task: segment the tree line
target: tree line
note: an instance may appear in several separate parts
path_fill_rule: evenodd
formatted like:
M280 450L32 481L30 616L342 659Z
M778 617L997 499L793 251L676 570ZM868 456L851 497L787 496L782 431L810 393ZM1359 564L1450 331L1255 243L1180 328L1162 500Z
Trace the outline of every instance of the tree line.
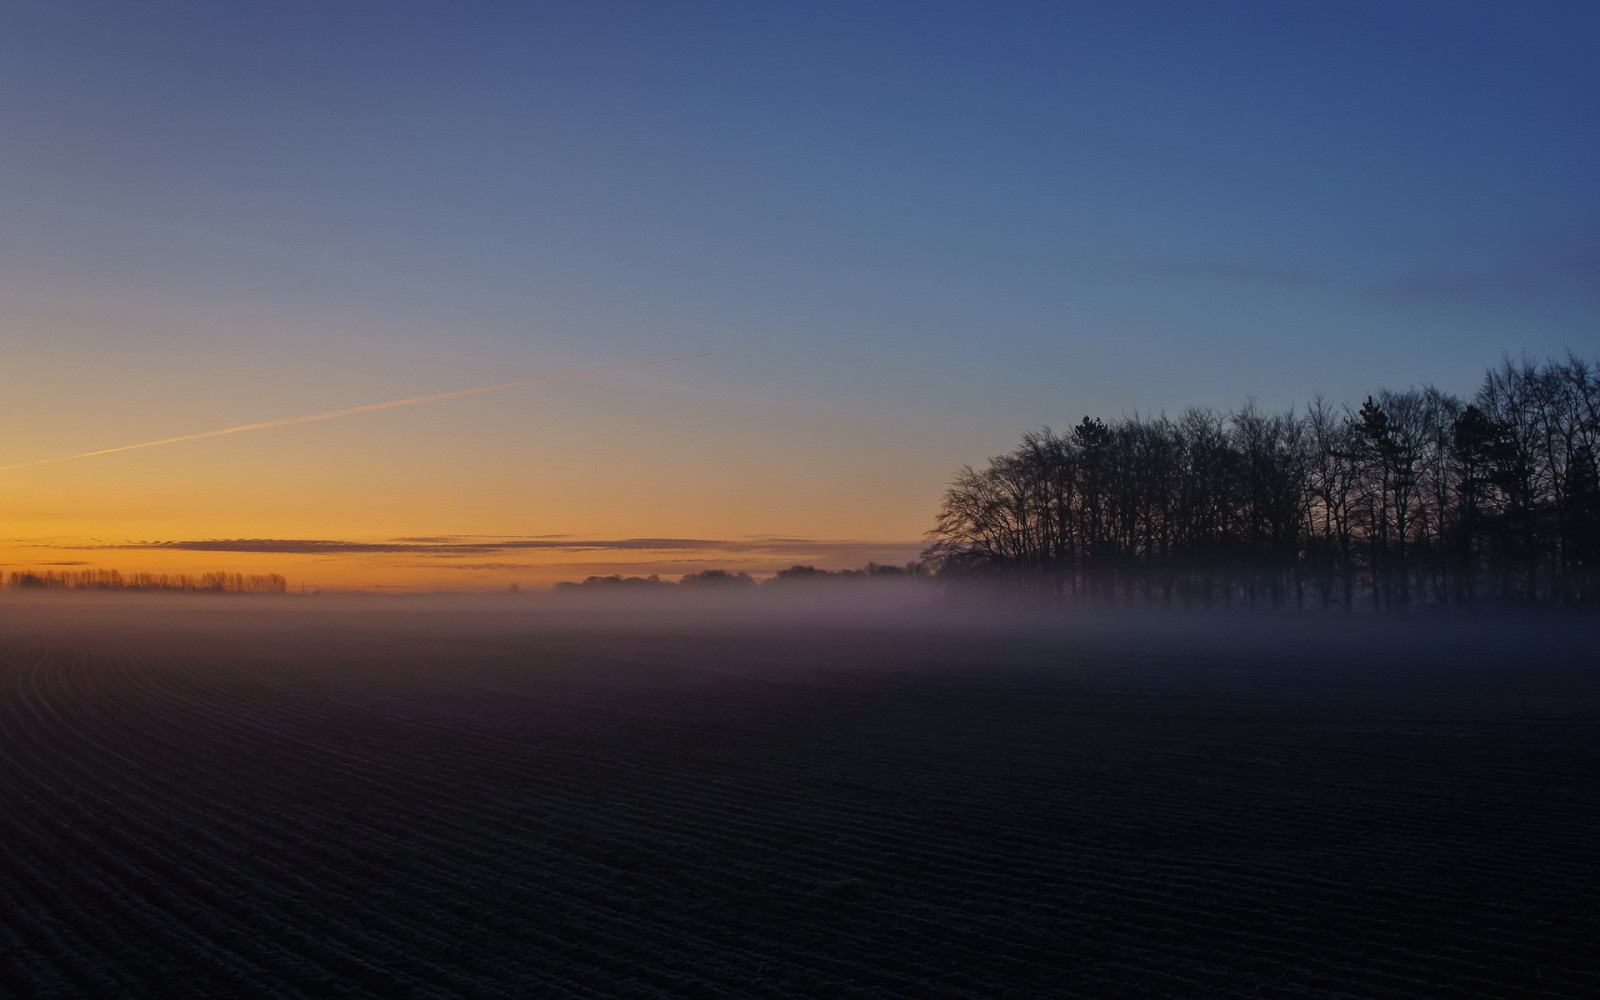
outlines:
M978 468L962 467L943 497L924 558L941 576L990 580L1051 596L1212 605L1230 603L1392 609L1424 603L1457 606L1480 602L1600 604L1600 382L1594 363L1570 356L1542 363L1506 360L1489 371L1469 401L1432 387L1376 391L1356 408L1316 398L1303 411L1265 412L1251 403L1228 413L1193 407L1177 418L1133 416L1109 422L1087 417L1064 435L1046 428L1023 435L1020 446Z
M286 579L278 574L247 574L214 572L197 575L156 573L125 573L112 569L91 569L76 571L46 571L10 572L8 581L11 588L34 590L110 590L257 593L284 593L287 588Z
M777 571L773 577L759 583L745 571L733 572L722 569L710 569L685 575L676 583L653 574L647 577L614 575L588 577L581 582L562 582L555 585L557 591L588 590L670 588L781 587L797 583L875 579L923 579L931 575L923 563L914 561L901 566L869 562L863 567L855 569L831 570L797 564Z

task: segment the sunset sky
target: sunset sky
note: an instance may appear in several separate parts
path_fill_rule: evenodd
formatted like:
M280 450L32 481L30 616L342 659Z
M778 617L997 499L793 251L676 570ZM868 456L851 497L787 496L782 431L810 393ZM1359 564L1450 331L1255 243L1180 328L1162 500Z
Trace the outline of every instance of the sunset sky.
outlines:
M311 587L494 589L602 574L901 563L915 556L952 472L1012 446L1023 430L1096 416L1257 402L1271 408L1427 382L1465 395L1499 357L1600 351L1600 8L1592 3L529 3L129 3L23 0L0 10L0 466L0 530L0 573L34 568L274 572ZM45 464L26 463L285 418L702 353L703 358Z

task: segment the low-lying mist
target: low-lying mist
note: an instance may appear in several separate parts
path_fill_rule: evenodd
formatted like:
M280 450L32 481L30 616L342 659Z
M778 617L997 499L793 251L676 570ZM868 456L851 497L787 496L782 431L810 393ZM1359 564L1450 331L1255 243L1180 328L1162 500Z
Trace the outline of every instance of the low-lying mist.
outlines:
M1524 671L1586 669L1594 664L1594 618L1546 611L1429 609L1403 615L1255 610L1204 611L1039 603L985 589L902 581L868 581L853 584L800 582L783 587L403 595L237 595L11 591L0 593L0 632L5 638L73 644L158 646L315 656L319 650L367 642L420 652L456 643L538 641L555 636L602 645L619 640L646 650L651 636L688 638L727 650L742 646L750 655L745 668L757 673L794 666L802 648L834 660L817 666L871 666L877 652L906 670L919 659L980 670L1062 670L1087 659L1125 664L1184 662L1192 667L1249 665L1287 675L1306 670L1445 672L1493 667Z

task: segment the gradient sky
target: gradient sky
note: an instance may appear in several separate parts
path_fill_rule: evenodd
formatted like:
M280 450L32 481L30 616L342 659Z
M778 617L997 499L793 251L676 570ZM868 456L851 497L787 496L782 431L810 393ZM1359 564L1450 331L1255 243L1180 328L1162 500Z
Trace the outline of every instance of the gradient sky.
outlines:
M702 352L700 360L0 472L0 561L8 570L62 563L136 570L284 572L295 585L483 589L604 573L901 562L915 553L952 471L1011 447L1024 429L1198 404L1282 406L1425 382L1466 394L1499 356L1600 350L1600 9L1591 3L537 3L23 2L0 9L0 466L268 420Z

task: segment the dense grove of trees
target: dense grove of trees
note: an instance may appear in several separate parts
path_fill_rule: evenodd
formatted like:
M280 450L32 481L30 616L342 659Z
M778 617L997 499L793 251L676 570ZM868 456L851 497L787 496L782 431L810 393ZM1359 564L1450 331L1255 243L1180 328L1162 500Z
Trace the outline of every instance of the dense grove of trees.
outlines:
M1432 387L1375 393L1356 409L1316 399L1302 412L1263 413L1253 403L1229 414L1193 408L1179 417L1132 417L1109 423L1087 417L1065 435L1046 429L1025 435L1016 450L960 471L945 494L925 559L943 575L1003 581L1049 595L1163 602L1400 608L1421 603L1460 605L1491 599L1502 602L1600 603L1600 379L1592 363L1570 356L1543 364L1507 361L1488 371L1475 397L1465 401Z
M245 593L286 592L286 578L277 574L245 574L218 572L195 575L182 574L122 573L116 570L91 569L78 571L13 572L9 574L9 586L20 589L69 590L205 591Z

